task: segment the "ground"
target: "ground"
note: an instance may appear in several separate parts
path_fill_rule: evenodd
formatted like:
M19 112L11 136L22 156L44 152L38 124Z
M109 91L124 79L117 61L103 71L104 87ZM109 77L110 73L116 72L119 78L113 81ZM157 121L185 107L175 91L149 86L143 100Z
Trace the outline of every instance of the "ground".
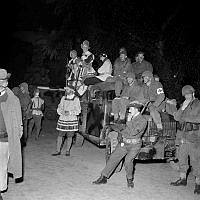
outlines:
M24 150L24 181L16 184L12 178L9 178L9 184L8 191L2 194L4 200L130 200L182 200L191 200L200 199L200 196L195 195L193 194L194 184L194 177L189 174L188 182L188 186L184 187L173 187L169 185L170 181L178 179L178 175L176 171L172 169L168 163L149 163L147 164L137 163L135 175L135 189L127 189L124 167L120 173L116 173L109 179L107 184L103 185L93 185L92 181L96 180L99 176L101 171L105 165L104 153L104 149L100 149L92 144L86 141L82 147L77 147L73 146L71 152L71 156L67 157L64 155L54 157L50 155L55 149L56 134L54 121L44 121L42 133L39 140L29 139L27 146Z

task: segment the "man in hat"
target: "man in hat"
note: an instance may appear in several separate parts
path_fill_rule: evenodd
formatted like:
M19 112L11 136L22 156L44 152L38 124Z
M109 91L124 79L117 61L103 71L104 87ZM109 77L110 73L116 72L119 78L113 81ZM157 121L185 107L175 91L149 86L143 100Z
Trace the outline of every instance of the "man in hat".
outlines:
M70 87L65 87L66 92L64 96L61 99L57 109L57 112L59 116L56 129L58 132L57 140L56 145L56 150L52 155L52 156L56 156L60 155L62 150L64 146L65 140L66 140L65 152L64 152L66 156L70 156L70 151L72 144L72 136L73 138L75 132L78 131L78 117L76 117L80 114L81 110L81 107L79 98L75 95L75 91L74 88Z
M32 117L32 113L31 109L32 103L31 98L29 94L28 85L26 82L24 82L19 85L20 91L18 97L20 101L22 112L23 126L23 130L22 145L25 146L26 146L27 141L28 137L28 125L29 121Z
M120 138L116 148L111 155L109 159L106 164L105 168L102 170L101 175L97 180L92 183L95 184L106 184L108 179L116 168L122 159L125 157L125 163L124 161L125 166L127 182L127 186L130 188L134 188L133 175L133 162L136 157L141 149L142 141L141 139L144 132L147 124L147 120L140 113L141 105L139 104L133 103L135 104L130 104L128 111L128 113L126 125L124 129L118 131L119 136L118 137Z
M32 130L35 125L35 140L38 140L39 138L41 128L41 124L43 115L44 105L44 100L39 96L40 92L38 88L36 88L34 92L34 97L30 100L32 100L32 108L31 106L32 113L32 117L29 122L28 133L29 136L33 135L32 134Z
M137 53L135 57L135 61L136 62L132 63L132 73L133 71L136 75L136 78L139 79L140 79L143 72L145 71L149 71L153 73L153 68L152 64L144 59L144 52L141 52L141 51Z
M189 168L188 163L188 159L190 159L190 164L192 167L192 172L195 177L195 184L194 193L200 196L200 100L195 97L195 89L190 85L185 85L182 89L182 96L184 96L185 100L180 107L178 111L174 113L174 117L179 123L179 129L177 133L176 139L176 143L178 147L177 158L178 156L179 174L179 179L171 183L172 186L187 186L187 173Z
M121 98L114 98L112 102L112 113L114 116L114 122L116 122L123 123L125 119L125 115L127 107L131 102L136 101L141 103L142 105L145 101L143 93L143 88L140 86L135 78L135 74L129 72L127 75L127 77L128 85L124 87L124 88L120 97Z
M162 84L154 79L153 74L151 71L145 71L142 73L142 77L145 85L144 86L144 99L145 97L147 103L147 101L151 101L151 102L148 107L149 111L150 109L150 114L152 117L156 125L158 130L162 130L163 128L159 111L161 111L161 106L165 98L164 90Z
M20 139L23 133L22 120L21 109L19 100L8 87L8 80L11 74L7 73L6 69L0 69L0 199L2 199L1 192L6 190L8 181L7 176L8 172L12 174L15 179L22 177L22 161L21 148Z

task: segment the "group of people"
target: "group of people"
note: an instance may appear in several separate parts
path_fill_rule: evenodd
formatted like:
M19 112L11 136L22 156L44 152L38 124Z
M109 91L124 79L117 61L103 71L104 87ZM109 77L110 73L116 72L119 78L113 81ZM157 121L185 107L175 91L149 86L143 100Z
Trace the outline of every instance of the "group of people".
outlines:
M142 144L142 138L147 124L147 120L140 112L143 106L148 103L148 109L159 131L163 129L160 115L160 111L165 111L172 115L179 125L176 138L177 154L180 175L179 179L171 183L172 186L187 186L188 157L189 157L195 179L195 184L194 193L200 195L200 101L195 96L195 91L192 86L187 85L182 88L182 94L186 99L177 111L175 100L166 99L163 87L159 80L153 73L153 69L152 64L144 60L144 53L139 51L136 55L134 64L128 57L126 49L122 47L119 51L119 58L116 59L113 66L106 53L100 54L101 66L96 72L92 66L94 60L94 56L89 50L89 41L84 41L81 45L83 52L82 57L78 58L76 50L70 52L71 59L67 65L71 70L70 75L66 77L66 81L65 94L61 99L57 109L59 117L56 128L58 132L56 147L56 151L51 155L55 156L60 155L63 151L66 156L70 156L70 151L72 143L72 138L79 128L78 117L81 112L80 97L83 102L85 92L88 91L92 97L97 89L105 91L111 90L115 90L115 97L112 102L112 112L114 116L114 122L123 125L127 109L128 113L126 123L123 127L114 131L118 134L118 143L116 148L112 153L98 179L92 183L97 184L106 184L108 180L122 159L125 158L125 168L128 188L134 188L134 160L140 151ZM12 173L15 179L22 177L22 164L21 145L20 141L23 136L25 145L28 137L32 134L32 129L35 123L36 128L35 139L38 139L40 132L44 106L44 100L40 98L38 88L34 92L34 97L31 99L29 95L27 83L23 83L11 90L8 87L8 81L11 75L4 69L0 69L0 173L0 200L2 200L1 192L7 189L8 172Z
M193 169L193 173L195 177L195 186L194 193L200 194L200 110L200 101L194 96L194 88L189 85L184 86L182 90L182 94L185 98L185 100L178 111L176 107L176 99L170 100L165 96L164 89L160 81L158 76L153 73L153 68L152 64L144 59L144 52L138 52L135 57L135 62L131 63L131 59L127 57L127 52L125 48L121 48L119 51L119 56L115 61L112 67L112 64L105 53L100 54L100 58L102 62L102 66L98 69L96 74L83 76L73 80L70 75L69 80L75 83L77 79L81 84L86 86L92 96L95 96L95 91L100 90L104 91L113 90L115 91L115 97L112 102L112 113L114 116L114 122L119 124L125 122L125 115L128 108L128 114L125 127L117 131L119 142L115 150L111 155L99 178L92 183L97 184L105 184L121 160L125 157L125 167L128 187L134 188L133 167L134 160L141 148L142 140L141 141L147 123L146 119L140 114L141 107L148 103L147 107L156 125L158 130L163 130L163 127L160 112L164 111L173 116L180 126L180 130L178 130L176 139L177 151L177 156L179 163L180 178L176 181L171 183L172 186L187 186L188 157L190 157L190 163ZM84 60L80 58L79 62L69 65L72 69L76 68L82 70ZM86 49L88 50L90 42L86 41L87 45ZM71 74L79 75L72 70ZM90 61L90 67L94 59L94 55L91 63ZM84 45L85 41L81 44Z

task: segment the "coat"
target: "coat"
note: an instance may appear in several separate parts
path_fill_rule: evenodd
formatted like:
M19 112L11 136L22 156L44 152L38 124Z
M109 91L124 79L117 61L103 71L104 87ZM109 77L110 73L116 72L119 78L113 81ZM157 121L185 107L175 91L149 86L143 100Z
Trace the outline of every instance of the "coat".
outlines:
M1 108L4 119L7 132L8 136L8 141L9 155L8 172L14 175L14 179L22 177L22 157L21 148L20 137L21 139L23 133L22 118L21 108L19 100L9 88L6 89L8 96L8 97L6 101L1 103Z

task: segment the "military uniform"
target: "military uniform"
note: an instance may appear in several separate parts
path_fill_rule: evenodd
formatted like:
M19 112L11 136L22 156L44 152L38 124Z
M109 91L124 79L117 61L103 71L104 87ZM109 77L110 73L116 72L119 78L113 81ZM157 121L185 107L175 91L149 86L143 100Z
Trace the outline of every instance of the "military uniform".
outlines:
M186 180L186 176L188 168L189 168L188 163L188 155L190 158L190 163L192 167L192 171L196 179L195 193L200 194L200 100L199 100L195 98L193 100L189 102L185 101L181 106L179 110L174 114L174 118L179 122L179 131L176 140L177 138L177 143L179 146L177 154L179 162L180 179L175 182L170 183L175 186L180 185L185 185L187 184Z
M159 129L162 129L162 125L161 118L159 112L161 109L161 105L165 98L165 96L162 84L159 82L152 79L150 84L149 86L145 85L144 88L144 99L145 97L146 101L150 101L153 102L149 104L148 109L150 110L150 114L152 117L155 123ZM143 75L145 73L144 71Z
M124 129L120 131L120 141L117 146L113 153L111 155L106 165L101 174L100 178L93 182L95 184L103 184L107 183L107 178L109 178L120 162L125 156L125 164L124 162L126 172L128 187L134 187L133 184L133 162L135 158L138 154L141 148L142 142L141 138L143 134L147 124L147 120L139 113L137 115L133 117L129 122L128 120Z

